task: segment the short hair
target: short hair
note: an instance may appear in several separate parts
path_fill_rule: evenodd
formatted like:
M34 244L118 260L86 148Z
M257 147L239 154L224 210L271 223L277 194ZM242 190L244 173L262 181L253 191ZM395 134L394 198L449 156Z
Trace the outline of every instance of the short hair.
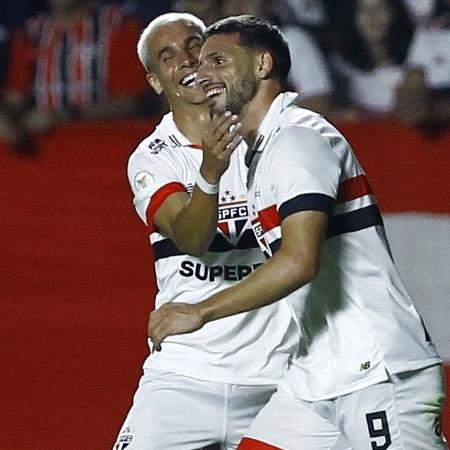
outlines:
M142 32L137 44L137 53L141 63L147 72L151 72L151 67L152 63L148 45L148 41L154 31L159 27L164 25L181 21L188 23L192 23L194 26L198 27L201 32L205 31L206 25L202 20L194 15L189 13L182 13L172 12L170 13L162 14L151 21Z
M239 15L222 19L207 27L204 33L204 40L213 35L224 34L238 34L241 45L254 49L264 49L270 52L274 61L274 67L273 72L280 81L285 82L291 67L291 58L288 44L283 37L278 27L270 21L265 19L259 18L249 15Z

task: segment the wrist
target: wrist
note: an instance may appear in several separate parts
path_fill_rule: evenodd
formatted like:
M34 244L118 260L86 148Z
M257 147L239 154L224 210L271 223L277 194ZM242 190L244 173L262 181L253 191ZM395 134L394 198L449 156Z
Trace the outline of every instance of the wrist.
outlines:
M199 171L197 175L196 182L197 187L203 192L206 194L213 195L217 194L219 191L219 182L214 183L210 183L209 181L204 178L200 171Z
M197 317L202 326L209 322L211 320L209 316L210 316L207 304L207 301L203 301L194 305Z

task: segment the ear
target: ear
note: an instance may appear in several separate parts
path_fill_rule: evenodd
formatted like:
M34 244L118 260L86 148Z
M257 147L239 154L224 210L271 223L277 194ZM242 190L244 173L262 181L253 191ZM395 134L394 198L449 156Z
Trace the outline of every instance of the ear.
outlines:
M147 73L146 76L146 78L148 82L153 89L158 95L162 93L163 91L163 89L157 77L154 73Z
M261 52L257 53L256 60L256 73L257 77L261 79L265 79L269 78L269 77L272 72L274 63L273 58L270 52L266 51Z

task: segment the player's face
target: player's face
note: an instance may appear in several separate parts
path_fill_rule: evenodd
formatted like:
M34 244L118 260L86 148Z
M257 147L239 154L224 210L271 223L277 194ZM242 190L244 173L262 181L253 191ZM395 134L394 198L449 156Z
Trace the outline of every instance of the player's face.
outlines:
M203 46L200 58L200 66L197 77L197 83L203 87L211 107L215 111L219 113L229 110L236 114L241 114L243 107L257 94L259 83L254 71L255 61L255 56L252 51L239 44L239 35L227 35L214 35L208 38Z
M160 26L154 31L148 41L152 65L152 72L147 75L148 81L158 93L164 92L167 97L172 108L179 103L201 104L207 101L204 92L195 82L198 68L198 60L203 41L200 29L192 23L180 20Z

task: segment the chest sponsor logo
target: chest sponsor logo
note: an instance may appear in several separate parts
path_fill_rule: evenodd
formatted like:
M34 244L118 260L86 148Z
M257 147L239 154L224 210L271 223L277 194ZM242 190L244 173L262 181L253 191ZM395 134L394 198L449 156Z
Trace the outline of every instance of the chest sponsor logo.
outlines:
M228 281L239 281L249 274L261 264L247 265L215 265L211 266L186 260L181 263L180 267L179 274L187 278L194 277L202 281L208 281L213 282L218 279L222 279Z

